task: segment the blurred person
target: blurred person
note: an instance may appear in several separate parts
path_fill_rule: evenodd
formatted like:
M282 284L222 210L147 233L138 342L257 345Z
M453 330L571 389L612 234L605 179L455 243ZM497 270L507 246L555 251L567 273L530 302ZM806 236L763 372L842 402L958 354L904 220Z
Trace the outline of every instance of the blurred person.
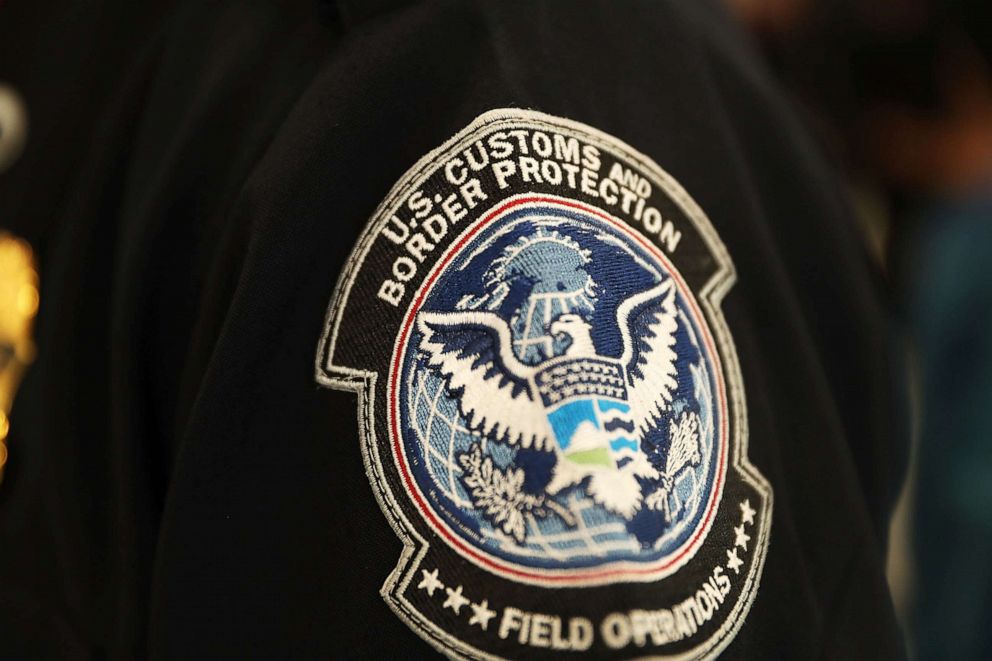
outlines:
M771 21L753 8L743 15L754 27L779 73L802 102L834 154L843 161L855 188L879 191L882 205L864 219L882 264L887 264L891 295L899 300L916 345L921 376L919 446L911 488L912 570L907 617L916 655L923 659L982 659L992 657L992 576L986 559L992 555L992 498L992 447L992 353L992 277L985 265L992 245L992 8L988 3L965 0L945 2L886 2L796 3L785 11L779 2L758 3L781 20ZM768 35L769 23L778 27Z
M987 60L958 32L957 43L938 66L941 103L935 112L897 105L884 108L870 120L877 128L875 148L880 170L908 199L898 265L909 319L918 343L922 382L922 417L918 461L914 526L914 552L917 564L912 629L917 654L923 659L984 659L992 656L992 571L987 560L992 554L992 368L992 279L987 264L992 247L992 78Z

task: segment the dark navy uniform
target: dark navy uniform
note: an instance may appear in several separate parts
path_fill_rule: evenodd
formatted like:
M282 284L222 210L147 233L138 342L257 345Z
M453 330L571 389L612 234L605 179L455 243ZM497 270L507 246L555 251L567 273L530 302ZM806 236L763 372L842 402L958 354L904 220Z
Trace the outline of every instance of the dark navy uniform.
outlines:
M314 357L337 282L356 242L395 182L428 153L493 109L529 109L598 129L658 165L695 201L676 204L674 214L697 204L733 261L737 279L720 304L739 369L739 428L746 426L746 456L769 486L767 537L746 608L719 615L734 626L719 647L728 658L896 658L904 654L883 572L888 515L902 474L906 427L887 313L839 182L728 17L709 2L278 2L32 3L10 0L0 7L0 80L20 89L32 121L25 152L0 179L0 224L34 243L41 264L41 304L36 331L37 355L11 412L10 459L0 491L0 658L345 658L469 653L460 644L500 656L537 655L543 638L520 634L523 616L496 637L509 603L488 602L497 619L467 637L469 607L441 591L419 609L440 633L394 612L380 593L404 547L370 482L357 394L315 384ZM636 640L629 615L610 634L591 617L591 644L626 657L667 652ZM440 579L480 607L489 575L467 559L443 565ZM715 525L698 553L735 549L732 529ZM676 573L664 580L690 595L708 579ZM386 326L374 289L363 304L373 325ZM639 604L621 604L627 582L603 587L625 615ZM735 500L714 507L748 532Z

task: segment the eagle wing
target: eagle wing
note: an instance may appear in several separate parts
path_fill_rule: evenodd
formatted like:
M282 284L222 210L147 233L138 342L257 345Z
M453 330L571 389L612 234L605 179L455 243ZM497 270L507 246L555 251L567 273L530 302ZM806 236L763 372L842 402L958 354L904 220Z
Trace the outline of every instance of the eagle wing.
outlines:
M510 327L501 317L489 311L425 312L418 314L417 324L421 337L419 347L427 359L427 365L444 377L449 392L458 399L460 411L471 429L492 438L515 445L547 449L551 447L551 431L543 406L529 386L534 369L520 362L513 353Z
M632 420L641 434L646 433L656 422L661 413L670 402L677 388L676 371L675 333L677 328L677 317L674 282L670 277L662 283L628 298L617 308L617 320L623 340L623 352L620 359L626 370L628 385L628 401Z

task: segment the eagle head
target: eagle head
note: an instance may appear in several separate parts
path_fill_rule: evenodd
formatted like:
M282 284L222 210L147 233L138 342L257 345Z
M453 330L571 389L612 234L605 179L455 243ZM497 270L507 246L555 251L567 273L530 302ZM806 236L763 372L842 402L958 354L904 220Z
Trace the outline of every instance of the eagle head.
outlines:
M549 327L550 333L554 336L565 335L569 337L571 341L565 352L565 356L595 356L596 352L590 334L591 325L580 315L572 313L567 313L558 317Z

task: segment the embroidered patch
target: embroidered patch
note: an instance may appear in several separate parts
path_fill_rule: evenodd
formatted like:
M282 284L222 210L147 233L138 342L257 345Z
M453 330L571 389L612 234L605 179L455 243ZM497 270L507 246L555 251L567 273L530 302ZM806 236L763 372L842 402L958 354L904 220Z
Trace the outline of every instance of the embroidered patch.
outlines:
M770 532L771 488L747 460L747 418L736 354L718 304L735 279L730 258L707 218L674 179L646 157L612 137L577 122L512 108L486 113L407 172L375 213L341 275L316 359L318 382L358 393L362 451L375 496L406 549L381 590L392 609L427 641L450 656L474 658L569 656L581 651L604 657L714 657L734 638L755 596Z

